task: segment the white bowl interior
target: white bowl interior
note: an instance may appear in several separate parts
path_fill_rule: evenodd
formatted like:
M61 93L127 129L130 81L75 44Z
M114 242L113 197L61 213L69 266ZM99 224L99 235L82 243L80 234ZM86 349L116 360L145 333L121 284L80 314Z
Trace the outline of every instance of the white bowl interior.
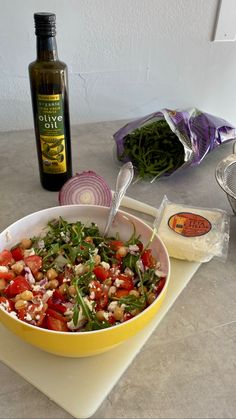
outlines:
M53 207L33 213L17 221L4 230L0 235L0 251L5 248L9 249L22 239L42 234L43 230L49 221L60 216L66 220L73 222L78 220L89 225L92 222L97 223L101 232L103 232L105 227L109 209L105 207L89 205L69 205L67 206L63 206ZM149 241L153 230L146 224L138 218L123 211L118 211L117 215L109 232L110 237L118 232L120 236L124 241L130 238L133 232L133 223L138 233L141 237L141 241L145 244ZM162 263L162 268L165 272L169 272L169 260L166 249L159 237L156 236L151 246L154 253Z

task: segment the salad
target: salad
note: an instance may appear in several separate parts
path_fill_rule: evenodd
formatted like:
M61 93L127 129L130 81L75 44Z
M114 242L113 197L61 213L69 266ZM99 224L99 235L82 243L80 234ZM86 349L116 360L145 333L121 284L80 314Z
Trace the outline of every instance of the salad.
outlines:
M152 237L145 247L136 233L135 228L129 240L123 242L118 234L114 237L104 237L100 232L96 224L92 223L88 226L79 221L71 223L60 217L49 222L43 234L37 237L26 238L9 250L5 249L0 252L0 308L6 311L11 315L25 322L38 327L61 332L81 332L102 329L125 322L140 313L154 301L163 289L166 279L166 274L161 271L160 263L149 248Z

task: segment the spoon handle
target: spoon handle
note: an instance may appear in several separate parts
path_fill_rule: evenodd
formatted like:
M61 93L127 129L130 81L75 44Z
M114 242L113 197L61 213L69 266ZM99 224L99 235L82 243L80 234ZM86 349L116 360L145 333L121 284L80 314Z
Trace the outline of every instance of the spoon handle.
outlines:
M106 226L104 232L104 236L107 236L108 232L116 214L118 210L122 199L125 194L127 189L131 182L133 178L134 173L133 166L131 162L128 162L122 166L118 174L117 180L116 183L116 189L114 193L110 210Z

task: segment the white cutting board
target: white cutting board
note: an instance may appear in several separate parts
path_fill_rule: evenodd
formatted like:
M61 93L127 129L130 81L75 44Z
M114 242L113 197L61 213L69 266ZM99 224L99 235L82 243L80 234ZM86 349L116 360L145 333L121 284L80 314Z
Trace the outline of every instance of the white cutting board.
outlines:
M175 260L171 258L171 276L169 286L166 297L160 310L149 325L135 336L128 341L113 349L106 353L92 357L75 359L73 358L65 358L49 354L38 349L24 342L0 325L0 360L15 371L30 383L73 416L76 418L87 418L93 415L140 350L192 277L200 265L199 263L194 263ZM67 392L62 386L55 386L55 383L61 381L61 376L66 383ZM126 206L134 209L133 204L137 201L131 200ZM154 216L156 211L153 207L153 214Z

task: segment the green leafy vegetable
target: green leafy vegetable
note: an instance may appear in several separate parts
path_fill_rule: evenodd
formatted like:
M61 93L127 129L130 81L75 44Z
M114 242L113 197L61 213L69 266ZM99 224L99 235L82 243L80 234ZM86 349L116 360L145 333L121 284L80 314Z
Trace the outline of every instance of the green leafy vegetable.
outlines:
M141 178L152 178L153 180L164 174L170 173L182 165L184 161L184 151L183 146L175 134L174 134L165 120L160 120L145 125L129 133L124 139L124 151L122 155L117 157L121 160L128 157L136 168L138 172L138 176Z

